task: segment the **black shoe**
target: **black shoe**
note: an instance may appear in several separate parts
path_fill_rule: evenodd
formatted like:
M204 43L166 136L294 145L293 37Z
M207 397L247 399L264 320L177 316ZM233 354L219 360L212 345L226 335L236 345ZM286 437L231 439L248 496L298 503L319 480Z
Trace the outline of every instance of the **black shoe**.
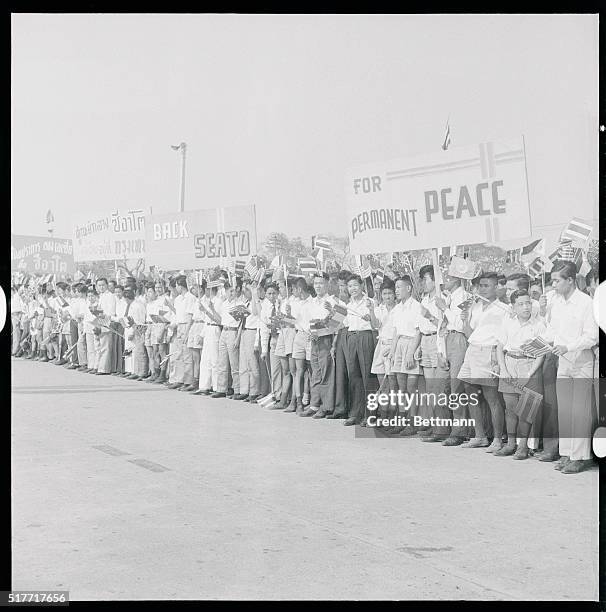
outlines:
M347 419L347 415L345 413L339 412L334 412L332 413L327 415L326 418L329 419Z
M248 395L244 394L234 394L232 398L234 400L240 401L245 400L247 399Z
M346 426L351 426L356 425L356 419L354 418L347 418L344 422L343 424Z
M215 392L210 395L211 398L223 398L227 397L225 392Z
M257 398L261 397L259 396L261 395L249 395L246 399L246 401L252 403L256 403Z

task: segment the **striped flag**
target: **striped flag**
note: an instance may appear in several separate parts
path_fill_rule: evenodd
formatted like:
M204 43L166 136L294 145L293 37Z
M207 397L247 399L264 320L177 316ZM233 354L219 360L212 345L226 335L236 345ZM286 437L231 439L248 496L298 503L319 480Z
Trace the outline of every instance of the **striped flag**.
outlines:
M589 224L578 218L573 218L564 229L560 237L560 242L570 241L583 246L587 243L592 233L593 227Z
M521 345L520 347L522 351L532 357L536 358L551 352L552 348L541 336L537 336Z
M579 268L578 269L578 273L584 276L586 276L591 270L591 266L583 252L582 257L582 262Z
M347 308L339 304L335 304L332 309L332 319L338 323L341 324L347 315Z
M363 255L357 255L353 256L353 260L351 266L352 272L359 275L363 279L368 278L372 276L372 270L367 257Z
M258 268L255 262L255 258L251 257L250 261L248 262L244 268L244 272L248 274L248 276L253 280L258 272Z
M312 236L312 250L316 249L323 250L329 250L333 247L330 242L326 237L319 235L315 236Z
M230 271L237 277L242 277L245 269L245 265L246 265L244 260L232 260L230 263Z
M520 254L520 258L522 262L527 263L534 261L537 257L545 255L545 243L543 239L539 239L532 242L528 245L522 248Z
M513 410L517 415L520 420L529 423L533 423L536 417L539 408L543 399L543 395L536 391L527 387L522 387L518 403Z
M446 151L451 143L451 134L449 120L448 120L446 125L446 129L444 139L441 148Z
M312 257L303 257L298 259L298 265L300 269L302 274L306 275L309 274L313 274L317 272L318 268L316 260Z
M381 268L380 268L375 271L374 276L375 280L377 280L378 279L381 284L383 284L385 277L385 271Z
M535 278L539 276L544 272L549 272L552 267L552 261L543 257L537 257L529 266L529 274Z
M386 276L392 280L396 280L397 276L396 272L393 270L391 266L387 266L384 271L385 275Z
M560 244L558 251L558 259L568 261L574 262L578 269L581 265L582 262L583 252L581 248L573 246L572 241L567 241L564 243Z

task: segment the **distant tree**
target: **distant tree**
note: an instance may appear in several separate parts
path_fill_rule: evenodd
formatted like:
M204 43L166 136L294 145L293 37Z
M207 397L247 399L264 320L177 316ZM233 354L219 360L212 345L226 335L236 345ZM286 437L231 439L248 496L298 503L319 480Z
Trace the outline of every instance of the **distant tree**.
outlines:
M268 235L262 247L262 249L270 259L278 255L284 255L289 252L290 242L288 237L285 233L273 232Z

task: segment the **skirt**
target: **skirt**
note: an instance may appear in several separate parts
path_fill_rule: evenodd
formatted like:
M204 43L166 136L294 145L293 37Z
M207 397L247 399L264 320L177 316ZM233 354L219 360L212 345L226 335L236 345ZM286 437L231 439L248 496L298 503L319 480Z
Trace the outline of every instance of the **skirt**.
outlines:
M391 371L391 373L400 373L417 375L421 375L421 368L418 361L415 360L413 368L409 369L406 368L406 358L410 350L410 346L414 343L415 339L414 337L400 336L397 339Z
M296 331L294 328L286 327L281 329L278 338L275 351L275 355L279 357L286 357L291 355L293 351L293 347L294 341L296 335Z
M203 321L199 321L193 323L190 329L187 340L186 344L187 348L197 349L201 349L203 345L203 340L205 324Z

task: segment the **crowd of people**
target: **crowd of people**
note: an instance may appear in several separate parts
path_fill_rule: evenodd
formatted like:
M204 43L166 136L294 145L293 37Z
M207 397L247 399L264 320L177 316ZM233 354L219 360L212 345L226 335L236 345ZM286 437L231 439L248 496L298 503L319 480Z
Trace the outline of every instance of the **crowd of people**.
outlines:
M378 411L391 424L380 428L384 436L419 436L423 442L484 449L495 456L555 462L555 468L566 474L583 472L592 462L591 438L596 420L598 369L598 328L593 316L592 296L599 276L594 268L587 276L587 289L579 290L575 262L559 260L548 275L534 280L522 272L506 277L487 271L468 282L426 264L415 274L389 278L379 273L364 279L348 271L255 281L223 273L216 283L179 275L167 281L141 282L128 277L123 285L101 277L96 281L13 286L11 291L12 353L15 357L45 362L92 375L114 375L196 395L260 404L264 408L317 419L343 419L344 425L370 425L369 395L388 392L390 399ZM521 409L520 398L528 387L540 395L540 407L531 414ZM538 336L549 346L547 351L530 352L524 347ZM427 416L420 427L393 416ZM404 403L397 391L426 399ZM456 401L464 395L478 398L475 403ZM437 400L441 394L449 397L447 405ZM467 421L474 426L448 424Z

